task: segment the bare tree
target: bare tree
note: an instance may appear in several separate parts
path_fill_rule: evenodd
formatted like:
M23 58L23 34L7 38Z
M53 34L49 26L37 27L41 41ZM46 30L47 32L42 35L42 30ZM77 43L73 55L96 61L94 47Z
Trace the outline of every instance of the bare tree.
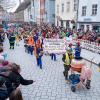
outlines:
M6 10L10 9L16 6L16 4L15 0L11 1L13 0L0 0L0 5Z

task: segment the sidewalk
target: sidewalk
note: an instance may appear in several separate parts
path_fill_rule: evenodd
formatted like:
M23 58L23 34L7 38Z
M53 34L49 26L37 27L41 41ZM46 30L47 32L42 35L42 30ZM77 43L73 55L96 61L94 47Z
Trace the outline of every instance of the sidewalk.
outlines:
M88 51L88 50L82 49L81 56L85 59L89 61L91 61L93 59L93 61L92 61L94 64L97 64L100 63L100 54L94 53L92 51ZM94 58L94 59L93 58Z

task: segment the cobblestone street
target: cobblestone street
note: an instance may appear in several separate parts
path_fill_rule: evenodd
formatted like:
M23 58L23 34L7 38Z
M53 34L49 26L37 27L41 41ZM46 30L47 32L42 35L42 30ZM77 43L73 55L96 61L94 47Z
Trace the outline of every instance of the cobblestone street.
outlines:
M35 83L29 86L21 86L22 93L23 93L24 100L100 100L100 74L97 70L99 69L94 65L92 65L93 76L92 77L91 88L92 89L88 90L84 88L78 89L75 93L71 92L70 85L68 84L66 84L63 74L63 61L62 63L61 55L57 55L57 61L55 61L55 62L51 60L50 56L43 55L43 68L42 70L38 68L36 64L36 60L34 56L33 54L33 56L26 53L25 53L23 41L20 42L20 46L15 46L15 50L9 50L9 45L8 41L5 41L4 45L5 51L8 55L8 57L7 59L12 62L14 62L18 64L20 64L22 71L22 76L27 79L32 79L36 81ZM91 63L87 62L88 66L89 64Z

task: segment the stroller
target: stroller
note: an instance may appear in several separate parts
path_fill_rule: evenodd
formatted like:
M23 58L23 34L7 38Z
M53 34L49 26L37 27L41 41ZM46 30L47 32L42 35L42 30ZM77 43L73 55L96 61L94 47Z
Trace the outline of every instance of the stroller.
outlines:
M86 67L84 60L82 59L78 60L80 59L76 60L78 59L73 59L71 63L71 74L69 76L69 80L71 85L71 89L73 93L74 92L76 91L76 87L81 85L85 87L87 88L85 89L90 89L91 85L90 87L91 79L92 72L90 68Z

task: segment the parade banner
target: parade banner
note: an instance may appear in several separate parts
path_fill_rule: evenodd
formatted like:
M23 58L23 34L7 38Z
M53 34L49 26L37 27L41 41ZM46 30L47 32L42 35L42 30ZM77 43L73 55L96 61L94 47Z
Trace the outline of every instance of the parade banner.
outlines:
M97 46L93 41L92 43L84 42L82 40L81 45L83 49L86 49L92 51L96 53L100 53L100 45L97 44Z
M79 42L80 42L82 48L96 53L100 53L100 44L99 43L91 42L87 40L77 39L77 40L69 38L67 38L66 41L66 45L67 47L69 43L72 43L74 47L75 45L76 47L76 43Z
M66 52L66 40L64 39L45 39L44 41L43 50L44 48L44 53L49 54L53 53L58 54L62 54Z

